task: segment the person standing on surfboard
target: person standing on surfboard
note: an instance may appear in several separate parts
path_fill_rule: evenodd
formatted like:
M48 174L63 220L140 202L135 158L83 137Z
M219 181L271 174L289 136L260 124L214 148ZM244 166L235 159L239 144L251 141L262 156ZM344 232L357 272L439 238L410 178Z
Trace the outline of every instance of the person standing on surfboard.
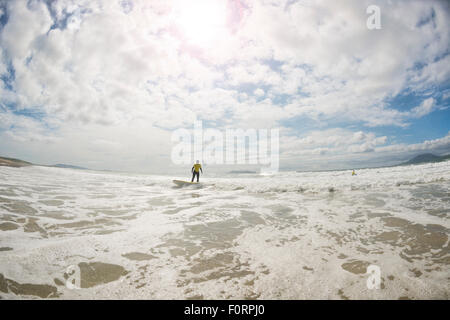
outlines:
M191 182L193 182L195 177L196 175L197 177L197 184L199 181L200 170L203 175L202 167L198 159L195 164L193 166L191 170L193 174Z

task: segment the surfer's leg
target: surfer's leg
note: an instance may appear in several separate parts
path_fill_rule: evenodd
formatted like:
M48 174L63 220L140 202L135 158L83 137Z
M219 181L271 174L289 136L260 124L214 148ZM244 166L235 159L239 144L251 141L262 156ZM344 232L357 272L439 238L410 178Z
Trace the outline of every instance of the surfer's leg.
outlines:
M197 178L197 182L199 182L199 178L200 172L196 172Z
M191 182L193 182L195 177L195 172L194 170L192 177Z

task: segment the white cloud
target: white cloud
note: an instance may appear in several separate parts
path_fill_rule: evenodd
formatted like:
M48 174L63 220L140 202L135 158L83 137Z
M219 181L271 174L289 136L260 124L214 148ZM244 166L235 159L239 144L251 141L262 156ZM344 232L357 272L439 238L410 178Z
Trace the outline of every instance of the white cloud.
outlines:
M424 77L432 71L423 70L414 74L410 69L418 59L430 60L447 47L448 34L443 27L445 16L440 9L435 30L428 26L417 29L414 25L430 7L439 7L439 3L426 4L415 1L406 18L402 6L381 2L387 10L383 11L384 30L377 33L368 31L365 26L364 2L347 2L340 4L310 3L306 6L299 3L254 3L237 33L221 40L234 44L223 53L221 63L236 61L232 64L222 67L224 72L203 61L205 50L186 48L177 34L171 31L175 17L171 16L175 3L149 5L139 1L132 7L143 9L131 11L125 16L119 2L90 2L56 1L51 4L57 19L62 20L65 12L73 19L79 20L79 29L49 30L52 21L43 3L35 3L31 11L23 1L10 6L11 16L2 33L2 45L14 59L17 91L23 105L40 105L64 119L78 119L89 117L91 121L105 120L105 111L111 118L108 123L128 116L130 104L142 116L141 108L150 104L159 116L157 121L169 122L161 119L169 108L177 108L173 95L187 98L193 91L212 92L208 99L214 99L212 87L223 79L225 86L235 87L245 83L267 85L270 98L275 99L277 94L290 94L297 107L291 106L287 117L304 114L313 116L319 114L325 117L343 117L373 125L404 125L403 119L390 120L394 111L383 106L383 100L399 92L408 80L419 76ZM281 71L273 70L263 59L275 58L281 62ZM236 38L242 50L233 50ZM450 70L442 61L441 73ZM445 74L433 80L438 81L447 78ZM92 12L80 14L87 6ZM26 31L20 21L28 21ZM26 64L24 58L32 56L32 60ZM408 33L406 28L415 28L414 33ZM154 84L165 87L158 91ZM155 14L159 9L164 15ZM373 112L380 116L374 119Z
M58 137L53 136L45 126L39 121L27 116L21 115L16 115L10 112L0 112L0 131L7 139L11 139L19 143L28 142L34 143L37 142L50 143L58 141Z
M257 88L254 92L254 94L255 96L260 97L264 96L265 93L263 89L259 88Z
M418 106L412 109L411 112L412 116L415 117L419 118L428 114L432 112L435 107L435 99L431 98L427 98L429 99L426 99Z
M320 170L334 168L348 168L352 166L360 167L369 165L376 166L392 165L409 159L418 154L426 152L430 152L438 154L448 154L450 147L450 132L444 137L413 144L387 144L388 140L387 136L377 136L371 132L366 133L361 131L355 132L342 129L331 129L329 130L312 132L308 135L299 140L294 137L289 137L282 141L281 148L287 151L282 152L281 160L284 166L291 168L311 169Z
M0 46L0 75L6 74L7 70L7 68L5 62L5 57L4 57L2 48Z
M426 140L423 142L409 145L405 144L396 144L377 148L376 152L383 152L402 153L409 152L409 153L413 152L418 153L416 152L433 151L443 153L447 153L450 149L450 131L445 137L439 138L431 140Z
M7 1L9 16L8 23L5 25L1 34L1 43L8 56L18 61L24 59L31 54L34 48L33 47L41 36L44 36L51 26L52 21L49 13L44 3L40 2L30 2L30 6L28 6L26 1Z
M437 107L436 99L430 97L409 111L399 111L385 102L406 89L421 93L448 80L450 73L449 55L445 56L450 40L448 5L438 1L377 1L382 13L382 30L367 30L365 9L372 1L348 1L340 2L318 1L258 1L241 4L235 1L225 10L227 25L226 36L219 32L209 40L196 42L195 37L187 38L179 17L181 1L135 1L131 2L58 0L51 3L51 14L44 2L8 1L9 21L0 31L0 74L6 74L6 59L12 63L15 71L14 92L0 88L0 104L15 102L18 109L33 108L45 115L43 122L16 117L24 126L9 132L9 138L28 142L33 134L42 140L53 137L69 141L77 141L78 148L98 144L104 152L117 152L138 134L158 134L166 139L171 129L191 125L195 117L223 126L266 128L283 125L283 121L303 117L322 123L334 122L355 123L371 127L388 125L406 127L408 122L433 112ZM388 141L386 137L363 131L356 132L340 128L312 131L307 135L281 137L287 155L298 156L303 152L317 155L374 152ZM139 130L123 130L113 139L107 136L113 128L139 128ZM78 139L76 132L89 132L91 138ZM209 27L200 20L194 26L199 30ZM417 23L430 18L433 9L435 14L431 23ZM0 120L7 122L5 114ZM48 123L53 129L45 129Z
M350 130L339 128L332 129L311 131L305 137L288 136L283 140L280 147L282 151L282 155L289 157L296 156L294 157L314 154L347 154L367 152L373 152L377 146L385 144L387 140L387 136L381 136L377 137L374 133L360 131L354 132Z

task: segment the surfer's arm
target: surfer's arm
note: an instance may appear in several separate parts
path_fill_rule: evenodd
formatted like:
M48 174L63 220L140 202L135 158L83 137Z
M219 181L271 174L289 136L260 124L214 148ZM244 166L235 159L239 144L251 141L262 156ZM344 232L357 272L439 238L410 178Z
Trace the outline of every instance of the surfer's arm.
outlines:
M201 167L200 170L203 175L203 171Z
M194 171L194 165L191 170L192 174Z

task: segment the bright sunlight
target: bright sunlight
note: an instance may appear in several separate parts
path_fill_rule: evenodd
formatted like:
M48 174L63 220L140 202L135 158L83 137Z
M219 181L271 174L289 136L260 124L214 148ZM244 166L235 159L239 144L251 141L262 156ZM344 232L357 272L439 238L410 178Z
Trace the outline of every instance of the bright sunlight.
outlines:
M227 12L226 1L214 0L198 0L188 1L182 0L177 2L174 12L177 26L178 26L185 40L191 44L201 46L208 46L224 38L227 34L226 21Z

